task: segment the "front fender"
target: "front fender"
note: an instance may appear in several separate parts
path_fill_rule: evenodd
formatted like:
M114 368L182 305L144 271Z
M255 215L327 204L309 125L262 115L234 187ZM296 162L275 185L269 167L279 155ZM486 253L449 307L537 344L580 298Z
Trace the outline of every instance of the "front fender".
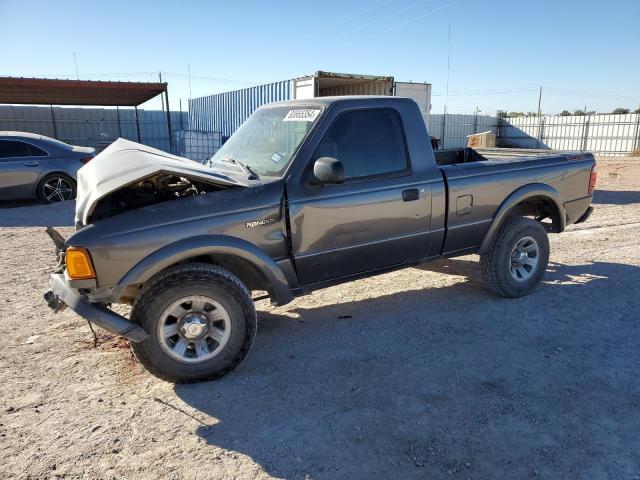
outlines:
M530 198L537 197L545 197L551 200L555 205L558 211L559 221L559 231L563 231L566 223L566 213L563 201L558 191L546 184L535 183L526 185L519 188L510 194L503 202L498 209L478 251L479 254L484 254L490 249L504 220L511 209L520 203Z
M144 283L154 275L168 267L182 261L198 256L216 254L225 254L239 257L250 262L256 269L262 273L270 285L277 304L282 305L290 302L293 298L293 294L285 276L274 260L256 246L244 240L224 235L206 235L184 239L165 246L146 257L133 267L117 284L120 289L132 284Z

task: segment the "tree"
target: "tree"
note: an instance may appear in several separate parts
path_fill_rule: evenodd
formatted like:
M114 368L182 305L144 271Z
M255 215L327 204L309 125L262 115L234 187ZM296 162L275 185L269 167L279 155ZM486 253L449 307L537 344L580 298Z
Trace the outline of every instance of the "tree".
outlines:
M616 108L610 113L615 114L626 114L630 113L630 109L626 108Z
M584 116L585 114L586 113L582 110L574 110L574 111L573 115L578 116Z
M639 114L640 114L640 107L637 109L632 113Z
M571 113L569 112L570 111L564 110L558 115L561 116L571 116Z
M507 116L510 117L521 117L526 115L522 112L509 112Z

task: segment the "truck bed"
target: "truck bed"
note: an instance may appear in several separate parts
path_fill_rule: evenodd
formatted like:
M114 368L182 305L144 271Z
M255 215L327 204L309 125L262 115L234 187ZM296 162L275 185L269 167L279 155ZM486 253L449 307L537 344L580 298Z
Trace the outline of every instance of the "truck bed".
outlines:
M465 148L434 150L434 154L437 165L441 166L450 165L456 165L484 161L506 162L521 161L551 157L556 157L560 155L569 155L568 153L551 150L536 149L498 148L476 149L465 147Z
M594 160L591 154L576 152L562 152L546 150L502 149L479 149L463 148L458 149L435 151L436 161L445 181L448 208L446 221L447 231L443 253L448 254L471 251L481 243L492 221L497 206L519 188L525 185L538 183L551 186L565 202L566 212L566 224L574 223L590 204L588 193L588 183Z

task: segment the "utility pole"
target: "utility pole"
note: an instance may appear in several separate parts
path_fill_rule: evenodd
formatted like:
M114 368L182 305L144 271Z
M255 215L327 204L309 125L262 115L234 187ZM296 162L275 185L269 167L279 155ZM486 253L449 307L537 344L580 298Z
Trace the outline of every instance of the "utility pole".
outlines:
M477 132L477 123L479 111L480 111L479 106L476 106L474 113L473 129L473 133L476 134Z
M73 53L74 59L75 68L76 76L77 80L79 80L79 74L77 60L76 52Z
M538 110L538 115L540 118L541 114L541 106L542 90L542 86L540 86L539 93Z
M161 98L162 110L163 112L164 110L164 99L162 95L159 97ZM160 83L162 83L162 77L161 72L162 71L158 72L159 80Z
M442 130L441 143L443 149L444 147L446 135L446 118L448 105L449 95L449 90L450 68L450 50L451 30L450 23L448 27L447 62L447 72L446 89L446 93L444 109L442 126Z
M451 27L449 23L448 30L448 43L447 45L448 49L447 54L447 73L446 90L445 105L444 112L446 115L448 105L449 95L449 91L450 69L450 51L451 31Z

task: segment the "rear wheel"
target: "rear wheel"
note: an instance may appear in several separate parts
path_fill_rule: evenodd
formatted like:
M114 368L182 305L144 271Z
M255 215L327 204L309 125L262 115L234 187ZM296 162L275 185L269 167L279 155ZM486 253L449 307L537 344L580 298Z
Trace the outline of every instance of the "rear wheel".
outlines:
M547 234L543 226L538 221L525 217L513 217L506 220L489 252L481 256L481 263L483 279L487 288L498 295L513 298L528 294L539 285L547 266L550 248Z
M46 176L40 183L37 190L38 198L47 203L52 203L74 199L76 195L76 182L70 177L61 173L55 173Z
M256 313L249 291L239 279L226 270L209 264L193 263L171 268L159 274L148 282L139 295L132 310L131 318L145 329L150 336L141 343L132 343L131 347L138 360L154 375L165 380L177 383L185 383L215 379L227 374L241 362L249 351L255 337L257 325Z

